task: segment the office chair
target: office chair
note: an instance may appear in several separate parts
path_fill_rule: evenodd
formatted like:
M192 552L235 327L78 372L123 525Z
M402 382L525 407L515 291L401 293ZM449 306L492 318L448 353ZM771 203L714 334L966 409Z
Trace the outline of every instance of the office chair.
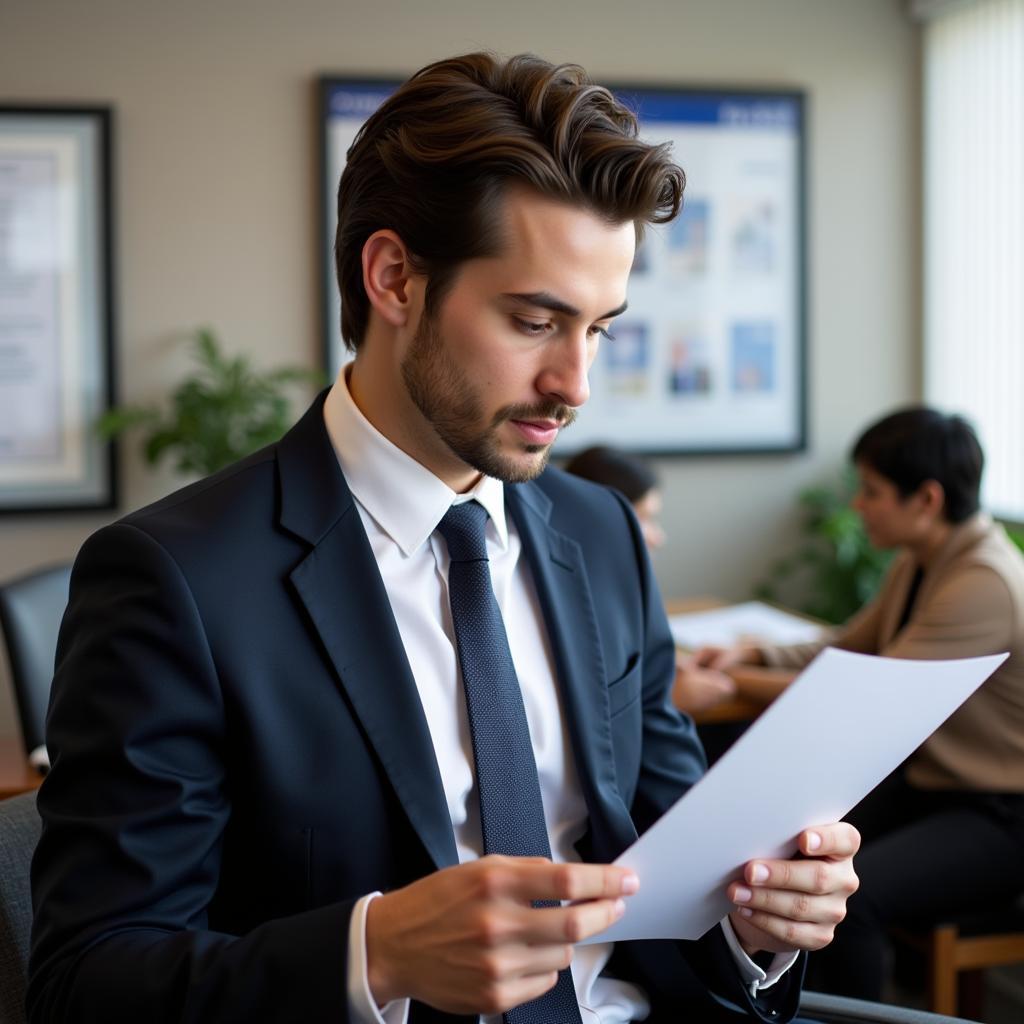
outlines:
M24 1003L32 913L29 880L30 861L40 834L40 821L36 808L34 793L29 793L0 802L0 1020L14 1024L25 1024Z
M70 565L60 565L34 572L0 585L0 624L7 646L15 698L26 752L30 752L44 743L44 725L53 673L58 630L69 596Z

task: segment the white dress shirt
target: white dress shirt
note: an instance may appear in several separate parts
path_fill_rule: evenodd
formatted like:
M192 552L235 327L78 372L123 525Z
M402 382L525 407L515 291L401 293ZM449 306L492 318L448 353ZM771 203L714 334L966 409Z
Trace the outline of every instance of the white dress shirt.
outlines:
M492 584L503 618L525 706L542 795L552 858L556 861L580 861L574 846L587 829L587 814L562 711L549 640L532 579L514 523L506 518L503 483L484 475L470 493L460 495L385 438L363 416L351 398L344 370L325 401L327 431L355 502L382 577L422 703L439 768L460 863L481 857L482 843L472 747L448 597L448 552L435 528L452 504L475 499L487 510L486 540ZM649 1003L642 990L625 981L600 976L613 948L611 943L577 947L571 969L584 1024L628 1024L649 1014ZM365 920L370 894L358 902L350 922L348 988L351 1017L362 1024L405 1024L409 1000L400 1000L378 1010L370 993L366 975ZM746 957L728 926L725 933L744 977L753 990L774 983L796 956L779 957L767 973ZM482 1018L485 1024L500 1024L500 1016Z

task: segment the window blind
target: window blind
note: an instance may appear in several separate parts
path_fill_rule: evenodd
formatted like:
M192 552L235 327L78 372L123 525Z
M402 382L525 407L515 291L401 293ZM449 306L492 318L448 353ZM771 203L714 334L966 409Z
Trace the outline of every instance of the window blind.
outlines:
M1024 0L979 0L942 6L924 23L924 387L928 404L967 415L978 431L987 459L983 496L984 506L999 515L1024 522L1024 162Z

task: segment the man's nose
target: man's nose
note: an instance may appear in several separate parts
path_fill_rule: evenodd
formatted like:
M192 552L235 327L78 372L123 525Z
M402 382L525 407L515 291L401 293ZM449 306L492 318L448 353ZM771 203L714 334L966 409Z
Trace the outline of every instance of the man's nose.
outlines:
M596 352L596 345L588 340L584 330L580 335L565 339L563 343L553 347L538 380L538 389L544 396L556 399L561 403L574 408L584 405L590 394L588 374Z

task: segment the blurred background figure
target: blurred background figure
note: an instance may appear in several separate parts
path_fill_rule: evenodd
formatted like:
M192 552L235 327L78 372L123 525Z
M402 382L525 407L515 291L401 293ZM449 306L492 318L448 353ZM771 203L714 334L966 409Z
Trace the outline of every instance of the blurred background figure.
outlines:
M566 464L565 470L572 474L616 489L630 501L639 520L645 541L649 549L654 550L665 544L665 534L660 522L662 500L657 475L647 462L639 456L607 446L596 446L583 450Z
M657 475L649 463L639 456L608 446L596 446L584 450L570 460L564 467L567 472L606 486L614 487L630 501L638 518L646 544L653 551L665 544L665 532L660 522L662 499ZM714 669L704 669L679 652L673 695L676 706L688 712L701 711L735 695L737 685L725 672ZM736 737L730 733L730 740Z
M1000 526L978 509L984 455L972 427L962 419L922 406L895 412L865 430L851 452L860 482L853 503L874 546L899 550L875 599L821 642L788 646L705 647L682 664L684 677L691 668L701 679L743 663L796 668L804 666L825 644L868 654L928 660L1011 653L998 671L895 772L847 816L862 832L864 843L857 862L862 889L848 903L848 917L829 950L811 957L812 986L847 995L879 1000L883 989L887 925L898 923L929 925L986 906L1003 906L1021 893L1024 856L1024 558Z

